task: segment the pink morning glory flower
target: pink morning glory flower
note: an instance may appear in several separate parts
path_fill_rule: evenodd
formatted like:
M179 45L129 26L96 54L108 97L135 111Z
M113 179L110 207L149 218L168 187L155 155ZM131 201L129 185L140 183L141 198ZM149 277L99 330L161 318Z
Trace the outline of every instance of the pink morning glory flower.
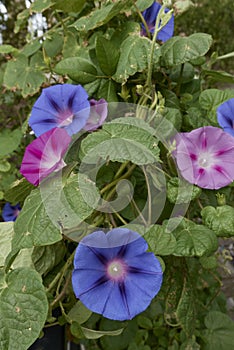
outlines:
M123 228L115 228L106 234L101 231L94 232L81 240L75 253L74 262L74 270L72 276L72 282L74 293L88 309L100 314L107 318L115 320L124 320L131 319L136 315L145 310L161 288L162 280L162 269L159 260L150 252L146 252L148 246L146 241L136 232Z
M220 105L217 109L217 119L219 124L223 129L226 132L233 136L234 136L234 98L231 98Z
M30 144L26 148L25 153L22 162L20 170L21 174L31 183L34 185L37 185L52 172L57 171L61 169L66 165L63 158L68 148L71 141L71 138L65 130L60 128L54 128L41 135Z
M97 101L95 99L91 99L90 102L90 114L88 119L84 127L85 130L87 131L91 131L95 130L103 124L106 118L108 113L108 109L107 107L108 105L105 99L101 98L103 99L101 99Z
M21 210L20 204L12 205L8 202L4 205L2 212L2 217L5 222L10 221L15 221L19 214Z
M70 136L80 131L84 126L89 118L90 104L88 100L88 95L85 89L81 85L63 84L57 84L44 89L34 105L29 120L29 124L37 137L53 128L58 127L66 129L66 130Z
M182 176L189 182L202 188L211 189L218 189L231 183L234 179L234 141L233 137L229 135L219 128L210 126L205 126L189 132L179 133L176 137L176 149L174 153L178 167Z
M150 7L145 10L142 14L148 26L150 33L154 33L155 29L155 27L156 19L160 10L162 6L158 3L154 2ZM172 14L172 16L168 22L159 32L157 36L157 39L163 41L161 42L165 42L173 36L174 28L174 17ZM145 36L147 35L146 30L144 25L142 23L142 29L141 34ZM167 7L165 11L166 14L169 10ZM161 25L160 23L159 26Z

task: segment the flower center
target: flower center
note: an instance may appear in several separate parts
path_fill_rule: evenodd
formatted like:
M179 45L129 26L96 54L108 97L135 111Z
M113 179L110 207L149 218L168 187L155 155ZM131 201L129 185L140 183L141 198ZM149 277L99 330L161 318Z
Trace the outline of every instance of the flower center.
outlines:
M60 114L60 121L61 121L59 125L59 127L65 127L72 123L73 121L74 116L73 113L68 110L61 113Z
M213 161L213 160L210 154L207 154L203 153L205 154L201 154L198 159L198 163L200 167L205 168L210 167L212 165Z
M124 262L119 260L115 260L110 262L109 263L107 267L107 274L110 279L117 281L117 280L121 280L125 277L126 273L126 266Z

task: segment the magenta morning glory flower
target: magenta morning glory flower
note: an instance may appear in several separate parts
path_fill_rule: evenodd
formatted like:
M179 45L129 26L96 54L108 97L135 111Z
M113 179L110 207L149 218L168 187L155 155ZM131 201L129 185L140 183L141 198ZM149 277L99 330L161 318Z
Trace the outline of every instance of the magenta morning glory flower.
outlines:
M72 276L72 281L73 289L75 294L87 308L110 319L117 320L124 320L131 319L136 315L146 309L155 295L159 292L162 282L162 269L159 260L151 253L146 251L148 247L147 243L137 232L131 231L125 228L115 228L106 234L101 231L96 231L82 239L76 251L74 261L74 270Z
M29 119L29 124L37 137L49 130L56 127L65 128L69 135L77 133L84 127L89 116L90 105L87 93L81 85L63 84L59 84L43 89L41 94L35 103L32 109L31 115Z
M2 216L3 220L7 222L8 221L15 221L19 214L21 210L20 204L12 205L8 202L4 205L2 212Z
M160 10L162 6L159 3L155 2L148 8L142 14L148 26L150 33L154 33L155 29L156 19ZM162 41L165 42L173 36L174 30L174 17L172 14L172 16L168 22L159 32L157 36L157 39ZM142 23L142 29L141 34L145 36L147 35L147 33L144 25ZM169 10L167 7L165 11L166 14ZM160 27L161 23L159 23Z
M176 149L174 153L178 167L182 176L189 182L197 185L202 188L213 189L218 189L231 183L234 179L234 141L233 137L229 135L219 128L210 126L206 126L194 130L190 132L180 133L176 136Z
M87 131L91 131L95 130L102 125L106 118L108 113L108 109L107 107L108 105L105 99L101 98L103 99L101 99L97 101L95 99L91 99L90 102L90 114L88 119L84 127L85 130Z
M65 130L60 128L54 128L41 135L41 136L34 140L26 148L20 170L21 174L31 183L34 185L38 185L41 181L51 173L59 170L66 165L63 159L63 157L65 154L71 141L71 138Z
M217 109L217 117L219 125L224 129L224 131L234 136L234 98L231 98L220 105Z

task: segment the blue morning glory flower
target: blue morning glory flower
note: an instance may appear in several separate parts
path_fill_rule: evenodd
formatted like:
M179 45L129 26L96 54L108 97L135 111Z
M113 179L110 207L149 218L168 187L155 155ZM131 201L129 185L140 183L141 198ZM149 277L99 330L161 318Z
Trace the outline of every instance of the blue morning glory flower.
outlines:
M77 248L74 259L74 270L72 276L72 282L74 293L88 309L100 314L107 318L115 320L124 320L131 319L138 314L145 310L159 291L162 283L162 268L159 261L152 252L146 252L148 247L147 243L138 233L125 228L116 228L111 230L106 234L102 231L96 231L82 239Z
M156 19L160 10L162 6L159 3L155 2L148 8L142 14L148 26L150 33L154 33L155 29L155 27ZM174 17L173 14L171 18L168 22L159 32L157 36L157 39L162 41L165 42L173 36L174 30ZM144 25L142 23L142 29L141 34L145 36L147 35L147 33ZM166 14L169 10L167 7L165 11Z
M88 100L88 95L85 89L81 85L63 84L57 84L44 89L34 105L29 120L29 124L37 137L38 136L56 127L64 128L70 136L80 131L84 126L89 117L90 108L90 104Z
M11 205L8 201L4 206L2 212L2 217L4 221L15 221L20 212L21 208L19 204L13 205Z
M234 136L234 98L231 98L220 105L217 109L217 119L219 124L223 129L226 132Z

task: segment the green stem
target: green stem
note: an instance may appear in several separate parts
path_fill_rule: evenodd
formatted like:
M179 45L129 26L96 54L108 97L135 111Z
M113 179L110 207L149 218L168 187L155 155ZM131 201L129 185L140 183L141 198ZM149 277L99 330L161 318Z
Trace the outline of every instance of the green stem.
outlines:
M150 87L152 86L152 80L153 62L155 45L157 38L158 32L163 28L159 26L161 18L161 14L165 12L164 11L166 7L167 6L163 5L162 6L159 11L158 15L156 19L155 25L155 29L152 41L151 47L150 58L148 68L148 72L147 76L146 85Z
M122 174L126 167L129 163L129 161L125 161L127 162L122 163L119 169L116 173L114 177L114 179L116 179Z
M117 212L114 213L117 218L125 225L129 224L122 218L122 216Z
M126 166L130 163L128 162L124 162L126 163L123 163L118 171L115 176L113 181L112 182L108 184L100 190L100 194L102 195L103 194L118 183L121 180L129 177L134 169L135 169L136 165L135 164L131 165L126 173L118 178L116 178L117 174L117 173L121 174Z
M136 203L134 199L132 197L132 201L131 201L133 205L141 219L145 226L147 226L147 223L139 208Z
M146 182L147 189L148 195L148 223L149 225L151 222L152 214L151 210L152 206L152 200L151 196L150 185L149 183L147 174L144 165L142 168L143 170Z
M134 6L144 26L148 37L149 39L151 38L151 34L149 30L148 26L142 14L134 2Z

